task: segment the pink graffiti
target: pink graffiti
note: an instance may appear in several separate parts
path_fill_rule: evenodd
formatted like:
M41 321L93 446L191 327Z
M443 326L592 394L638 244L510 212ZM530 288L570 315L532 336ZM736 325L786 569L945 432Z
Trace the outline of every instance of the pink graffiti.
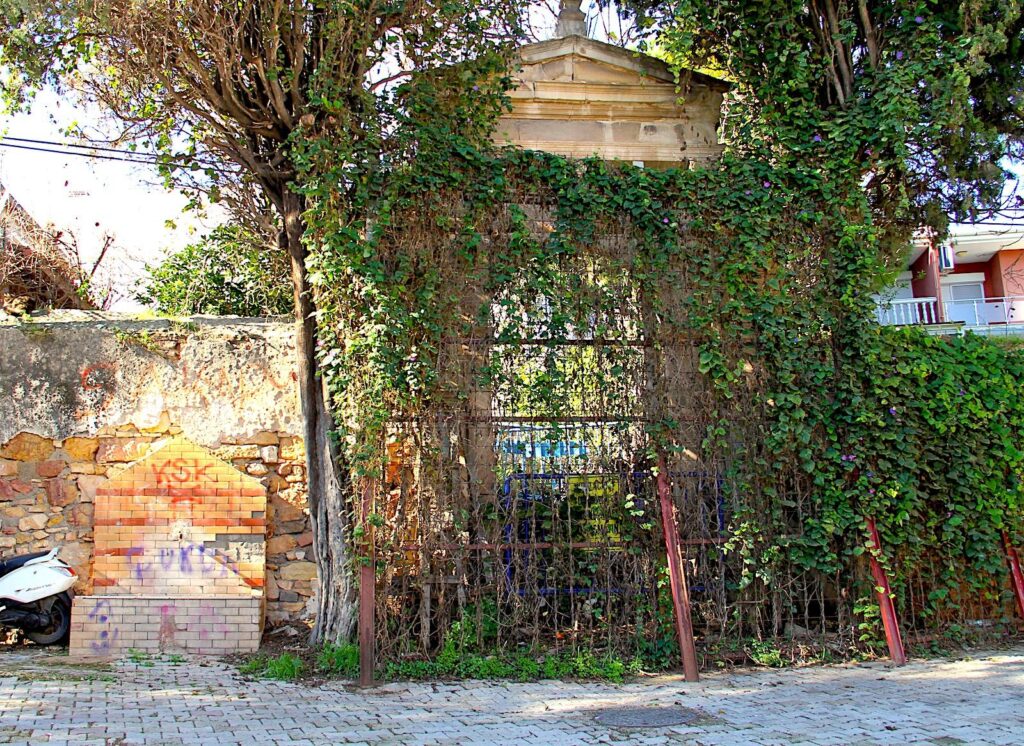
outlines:
M185 483L201 481L210 467L211 463L202 463L196 459L177 458L168 460L162 463L152 464L150 468L157 486L162 487L179 486Z

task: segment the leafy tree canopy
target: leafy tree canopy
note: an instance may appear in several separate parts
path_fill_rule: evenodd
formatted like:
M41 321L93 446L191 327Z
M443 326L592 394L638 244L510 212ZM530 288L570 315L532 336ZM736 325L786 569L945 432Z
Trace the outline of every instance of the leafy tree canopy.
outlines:
M291 315L293 302L288 276L287 257L284 252L268 250L262 237L234 224L216 228L202 239L170 255L157 265L145 267L150 275L142 282L136 297L139 301L154 307L160 313L171 315L189 315L198 314L255 316Z
M624 7L673 62L722 70L737 86L725 120L726 137L734 151L780 161L795 161L858 177L881 225L895 221L946 228L947 220L973 220L1001 212L1006 159L1019 160L1024 152L1024 17L1016 0L809 0L773 0L769 2L681 0L626 0Z

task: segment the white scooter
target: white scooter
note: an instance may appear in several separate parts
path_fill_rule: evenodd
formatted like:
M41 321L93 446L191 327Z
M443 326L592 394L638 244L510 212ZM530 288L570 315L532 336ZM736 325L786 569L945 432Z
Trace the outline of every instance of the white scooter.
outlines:
M77 579L75 571L58 557L59 547L50 551L23 555L0 561L0 626L21 629L27 637L38 644L47 645L64 642L69 635L73 587Z

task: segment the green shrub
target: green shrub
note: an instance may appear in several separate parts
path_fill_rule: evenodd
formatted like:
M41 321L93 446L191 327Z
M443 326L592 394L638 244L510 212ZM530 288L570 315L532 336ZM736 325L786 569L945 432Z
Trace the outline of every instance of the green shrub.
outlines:
M202 314L256 316L290 314L293 305L287 254L266 242L266 238L238 225L225 225L214 229L200 240L168 256L159 264L146 266L148 275L137 288L136 299L164 314L173 315Z
M512 653L493 651L483 653L461 650L449 639L434 660L410 660L388 663L383 671L386 679L425 679L448 678L528 681L542 679L587 679L620 682L628 675L639 673L644 668L639 658L627 662L613 654L596 655L590 651L542 653L532 650L523 650Z
M754 640L747 652L749 656L756 664L768 667L783 667L788 664L783 658L780 650L769 642Z

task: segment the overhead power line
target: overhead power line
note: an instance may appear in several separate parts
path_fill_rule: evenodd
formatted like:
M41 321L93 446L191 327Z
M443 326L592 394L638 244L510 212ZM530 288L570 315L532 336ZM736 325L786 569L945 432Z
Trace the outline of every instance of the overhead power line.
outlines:
M88 158L98 160L103 160L116 161L146 165L157 165L157 161L153 159L126 157L99 153L82 152L67 150L51 149L5 141L0 141L0 147L50 154Z
M63 148L71 148L88 150L103 151L133 156L144 157L158 157L153 153L146 153L124 148L118 148L100 145L52 141L48 140L18 137L9 135L3 137L2 140L37 145L49 146Z
M146 153L103 146L66 143L47 140L6 136L0 139L0 147L50 154L62 155L100 160L114 161L146 165L177 165L173 158L168 161L153 153ZM221 164L195 158L194 162L205 168L212 169L220 173L230 173L229 169L224 168Z

